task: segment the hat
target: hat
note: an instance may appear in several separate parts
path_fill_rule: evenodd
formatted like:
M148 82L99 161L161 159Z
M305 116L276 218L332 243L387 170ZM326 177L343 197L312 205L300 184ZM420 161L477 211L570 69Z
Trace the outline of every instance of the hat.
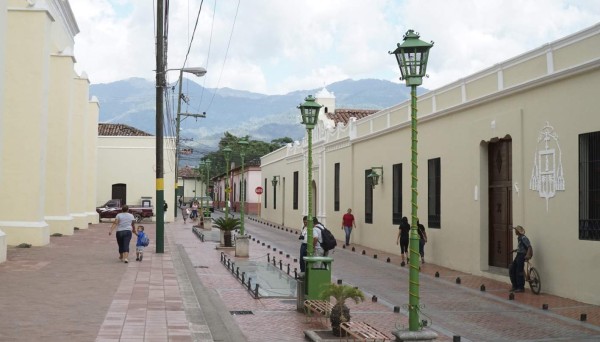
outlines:
M517 231L518 232L523 235L525 234L525 230L522 226L518 225L518 226L511 228Z

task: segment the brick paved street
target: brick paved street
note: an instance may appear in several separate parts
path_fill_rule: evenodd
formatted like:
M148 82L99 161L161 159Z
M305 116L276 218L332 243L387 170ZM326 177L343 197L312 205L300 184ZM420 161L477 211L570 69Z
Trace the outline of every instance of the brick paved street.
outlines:
M144 223L152 241L141 264L132 260L129 264L119 263L115 238L107 234L109 223L91 225L89 229L76 231L73 236L52 237L50 245L25 249L9 247L7 263L0 264L0 341L161 341L305 341L303 331L329 329L323 320L309 320L296 310L296 300L292 298L269 298L253 299L248 292L220 262L221 250L217 250L215 241L201 242L192 232L192 225L176 222L166 226L165 254L154 254L154 224ZM446 269L433 264L425 264L422 268L421 285L422 316L439 335L439 341L452 341L454 335L460 335L463 341L600 341L600 307L545 294L538 296L529 293L517 294L514 301L508 301L507 284ZM360 304L349 303L353 321L365 321L391 336L390 331L408 326L405 311L394 313L392 307L407 304L407 268L400 267L397 257L355 245L356 250L337 248L334 254L333 277L363 289L368 299ZM296 234L249 219L246 223L247 232L255 239L250 242L250 259L266 261L268 252L293 270L297 266L298 242ZM251 311L253 314L231 315L229 311ZM581 313L587 313L587 323L578 320ZM487 287L485 292L478 291L482 282ZM378 303L370 302L373 294L379 298ZM224 251L234 261L234 251ZM548 304L550 310L541 310L542 304ZM455 283L456 277L461 277L461 285Z

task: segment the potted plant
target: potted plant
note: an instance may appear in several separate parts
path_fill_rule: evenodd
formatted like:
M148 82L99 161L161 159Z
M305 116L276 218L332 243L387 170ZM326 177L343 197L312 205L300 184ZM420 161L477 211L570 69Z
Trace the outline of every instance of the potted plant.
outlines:
M224 236L224 247L232 247L232 231L241 228L241 223L240 219L235 218L231 217L220 217L214 220L213 226L219 229L223 232Z
M364 301L364 295L362 291L357 288L347 285L341 285L330 283L324 289L321 293L321 299L328 300L332 297L336 299L330 315L330 320L332 328L332 332L334 336L345 336L345 333L341 331L340 326L341 323L350 321L350 309L345 304L346 300L350 299L357 303Z

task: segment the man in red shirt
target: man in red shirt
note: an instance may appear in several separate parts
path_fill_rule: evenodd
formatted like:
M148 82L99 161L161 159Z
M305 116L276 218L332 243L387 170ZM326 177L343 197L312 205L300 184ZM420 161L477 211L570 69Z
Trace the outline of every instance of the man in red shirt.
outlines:
M347 211L347 213L343 215L342 222L342 228L345 232L345 245L349 247L350 241L350 236L353 228L356 228L355 220L353 215L352 214L352 210L350 207Z

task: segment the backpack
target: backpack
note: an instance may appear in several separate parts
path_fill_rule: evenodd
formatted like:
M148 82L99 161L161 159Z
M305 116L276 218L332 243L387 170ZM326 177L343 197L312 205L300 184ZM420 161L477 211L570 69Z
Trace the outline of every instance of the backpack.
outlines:
M144 247L147 247L148 246L150 241L149 240L148 236L145 233L142 237L141 242Z
M326 252L333 249L337 246L337 242L335 238L331 232L325 227L321 224L318 225L314 227L317 228L321 230L322 242L320 242L320 244L324 251Z

